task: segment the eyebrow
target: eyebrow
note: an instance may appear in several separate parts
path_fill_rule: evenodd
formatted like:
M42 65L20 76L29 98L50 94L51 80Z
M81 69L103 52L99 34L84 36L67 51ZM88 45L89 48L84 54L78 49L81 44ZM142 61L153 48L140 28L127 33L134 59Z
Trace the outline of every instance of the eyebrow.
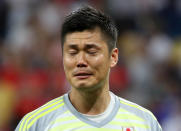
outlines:
M84 50L85 49L95 48L99 49L99 46L95 44L85 44ZM78 49L78 45L74 44L71 44L67 46L72 49L76 49L77 50Z
M75 44L71 44L67 46L70 48L73 49L78 49L78 46Z
M86 44L85 49L96 48L98 49L100 47L98 45L94 44Z

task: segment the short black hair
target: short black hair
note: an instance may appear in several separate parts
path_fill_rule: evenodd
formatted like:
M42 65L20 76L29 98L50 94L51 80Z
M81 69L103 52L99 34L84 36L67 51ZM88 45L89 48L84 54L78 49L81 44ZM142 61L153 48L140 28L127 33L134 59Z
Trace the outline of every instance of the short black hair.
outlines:
M67 16L64 21L62 25L61 32L61 36L62 50L64 45L65 40L65 36L69 33L77 32L78 31L80 32L86 30L91 30L97 28L95 27L99 27L101 30L102 34L106 36L107 44L110 52L112 49L116 47L117 37L117 30L115 25L113 21L110 17L90 6L84 6L84 7L77 9L79 10L74 11Z

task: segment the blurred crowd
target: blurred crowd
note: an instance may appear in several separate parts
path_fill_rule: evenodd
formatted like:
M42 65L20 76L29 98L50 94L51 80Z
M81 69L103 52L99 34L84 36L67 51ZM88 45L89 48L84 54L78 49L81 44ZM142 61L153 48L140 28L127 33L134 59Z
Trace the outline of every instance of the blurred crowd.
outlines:
M114 19L119 31L119 37L117 45L119 49L119 64L111 70L110 84L110 88L112 92L122 97L137 103L145 107L153 112L161 124L164 131L181 131L181 127L180 123L181 119L181 45L181 0L42 0L0 0L0 131L10 131L14 130L17 124L24 115L40 106L50 100L61 95L69 90L70 86L66 80L63 69L60 36L61 25L66 14L84 5L88 4L109 14Z

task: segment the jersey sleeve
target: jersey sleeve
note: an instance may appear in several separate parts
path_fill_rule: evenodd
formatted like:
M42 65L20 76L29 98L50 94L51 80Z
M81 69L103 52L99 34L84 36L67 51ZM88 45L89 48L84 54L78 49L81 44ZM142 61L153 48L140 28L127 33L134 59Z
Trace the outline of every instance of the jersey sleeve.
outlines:
M19 123L16 128L15 131L28 131L26 126L25 125L26 122L24 117Z
M15 130L16 131L36 131L34 130L32 129L34 128L28 128L29 121L28 123L29 119L30 115L31 116L33 112L29 112L31 113L26 114L21 120L17 126ZM36 126L36 123L33 125Z
M155 116L151 113L152 114L151 117L151 131L162 131L162 129L160 125Z
M159 121L155 121L153 127L155 128L152 130L157 131L162 131L162 129L159 123L157 122Z

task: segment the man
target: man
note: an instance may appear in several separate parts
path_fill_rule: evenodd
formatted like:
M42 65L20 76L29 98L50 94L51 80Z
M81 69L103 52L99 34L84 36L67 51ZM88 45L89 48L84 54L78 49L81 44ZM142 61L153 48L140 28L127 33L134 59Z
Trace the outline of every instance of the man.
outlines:
M74 131L72 130L81 131L162 131L156 119L151 112L137 105L115 95L109 91L109 78L110 68L115 66L118 60L118 50L116 47L117 35L117 31L111 19L102 13L91 7L85 7L73 12L68 16L67 16L63 24L61 34L61 39L63 51L63 61L66 77L72 87L69 93L66 94L49 102L41 107L32 112L27 114L21 121L15 131Z

